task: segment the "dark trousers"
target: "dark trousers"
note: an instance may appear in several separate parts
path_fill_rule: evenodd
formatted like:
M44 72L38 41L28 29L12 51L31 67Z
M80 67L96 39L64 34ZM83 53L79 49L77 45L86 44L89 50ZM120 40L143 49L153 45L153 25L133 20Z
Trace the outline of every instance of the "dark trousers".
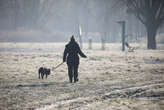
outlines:
M74 82L77 82L78 80L78 65L68 65L68 71L69 79L70 83L72 83L72 79L74 76Z

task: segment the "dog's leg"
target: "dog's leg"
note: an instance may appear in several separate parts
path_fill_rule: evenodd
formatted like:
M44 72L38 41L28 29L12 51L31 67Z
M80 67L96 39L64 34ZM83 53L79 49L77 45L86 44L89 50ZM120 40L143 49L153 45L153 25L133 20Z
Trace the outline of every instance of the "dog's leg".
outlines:
M39 78L40 80L40 72L38 72Z
M41 75L41 76L43 80L44 75L43 72Z
M47 76L48 76L46 73L46 78L47 80Z

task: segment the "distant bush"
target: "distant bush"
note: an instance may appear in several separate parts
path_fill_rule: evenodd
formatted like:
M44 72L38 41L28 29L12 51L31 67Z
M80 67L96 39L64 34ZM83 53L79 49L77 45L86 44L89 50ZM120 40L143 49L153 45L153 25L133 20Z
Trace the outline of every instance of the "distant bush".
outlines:
M0 31L0 42L64 42L68 40L70 39L68 38L72 35L67 33L61 32L48 32L40 30L30 30L20 29L18 30L14 30Z

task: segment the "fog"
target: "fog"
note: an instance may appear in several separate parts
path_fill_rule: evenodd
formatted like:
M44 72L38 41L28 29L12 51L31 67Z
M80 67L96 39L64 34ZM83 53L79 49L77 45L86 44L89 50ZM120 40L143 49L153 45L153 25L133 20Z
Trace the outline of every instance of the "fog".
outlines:
M79 36L79 27L81 27L82 35L82 41L87 42L89 38L93 40L93 42L101 42L101 39L103 39L107 42L121 42L121 28L117 21L124 20L126 21L126 36L128 36L130 41L136 41L136 39L144 37L146 33L144 26L134 16L127 13L125 7L117 3L116 0L0 0L0 41L3 42L63 42L68 41L71 35L75 35L78 40Z
M164 110L164 0L0 0L0 110ZM75 36L76 43L71 35Z

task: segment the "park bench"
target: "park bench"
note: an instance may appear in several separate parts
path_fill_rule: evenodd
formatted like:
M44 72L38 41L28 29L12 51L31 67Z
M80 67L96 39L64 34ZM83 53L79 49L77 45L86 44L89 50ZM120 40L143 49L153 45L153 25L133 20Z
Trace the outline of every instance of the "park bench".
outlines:
M134 52L134 50L135 48L131 46L130 46L128 42L125 42L125 46L128 48L128 52Z

